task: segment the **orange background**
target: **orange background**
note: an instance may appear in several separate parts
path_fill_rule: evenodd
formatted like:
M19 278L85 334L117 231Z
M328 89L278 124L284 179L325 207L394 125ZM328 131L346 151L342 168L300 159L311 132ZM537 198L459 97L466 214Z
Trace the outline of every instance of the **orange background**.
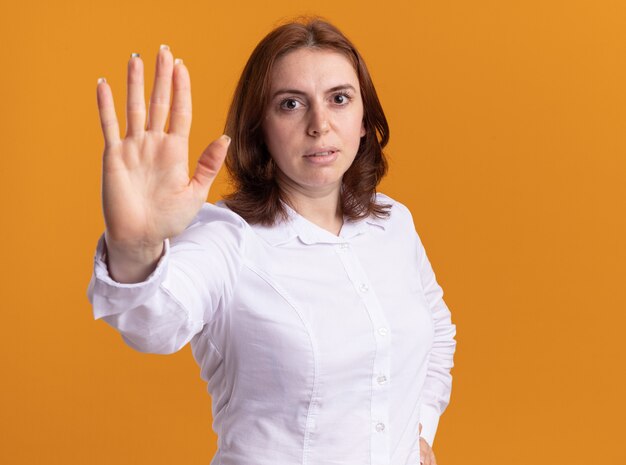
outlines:
M103 228L99 194L102 143L95 98L96 78L106 76L114 91L122 129L126 63L131 52L141 52L151 84L157 47L164 42L187 64L193 81L194 113L191 144L192 164L207 142L220 135L234 84L253 46L281 19L304 13L322 14L343 29L367 59L393 131L388 151L392 169L381 190L410 206L459 331L452 401L440 424L434 448L440 465L626 463L623 441L626 385L624 336L626 237L626 4L621 0L504 1L494 0L347 2L320 0L309 2L113 0L4 3L0 17L0 41L2 45L0 195L2 212L0 273L3 335L0 344L2 374L0 462L8 464L209 464L217 441L211 430L210 400L188 347L171 357L134 353L107 324L93 321L86 293L96 241ZM210 196L214 201L227 187L222 181Z

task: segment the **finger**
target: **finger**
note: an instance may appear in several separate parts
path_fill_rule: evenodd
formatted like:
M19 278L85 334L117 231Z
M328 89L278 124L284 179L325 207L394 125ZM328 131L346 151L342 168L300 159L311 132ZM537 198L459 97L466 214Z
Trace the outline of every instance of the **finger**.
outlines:
M203 197L203 201L208 194L211 185L223 163L230 143L230 138L224 135L212 142L204 151L200 157L193 177L191 182L199 197Z
M171 111L170 115L169 132L180 136L189 137L192 113L191 100L190 77L186 67L180 59L175 60L173 75L173 94Z
M422 425L420 422L419 424L419 434L421 434L422 429Z
M145 129L145 122L146 112L144 92L144 71L143 62L138 54L133 53L128 63L127 86L127 106L126 111L127 117L126 136L134 136L141 135Z
M423 448L421 449L424 454L424 461L425 465L436 465L436 460L434 452L430 446L425 442L427 441L423 441Z
M105 143L105 147L109 147L120 142L119 126L116 115L112 93L110 87L104 78L100 78L98 81L97 90L97 100L101 125Z
M428 444L424 439L420 437L419 440L420 459L420 463L427 465L431 465L431 458L432 450ZM420 428L421 430L421 423Z
M151 96L148 118L147 129L151 131L162 131L164 130L170 105L170 99L172 79L173 63L173 57L167 45L161 45L157 58L154 85Z

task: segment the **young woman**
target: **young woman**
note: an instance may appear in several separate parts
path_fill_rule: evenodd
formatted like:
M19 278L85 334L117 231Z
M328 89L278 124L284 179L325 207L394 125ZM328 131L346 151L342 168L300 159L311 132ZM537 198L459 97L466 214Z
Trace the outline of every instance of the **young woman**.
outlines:
M214 427L220 440L213 464L235 465L264 464L436 464L432 445L440 416L449 404L456 329L407 208L375 190L387 168L382 150L390 137L386 120L363 59L348 39L331 24L317 19L286 24L269 33L253 51L237 86L226 124L226 134L207 146L191 179L187 169L191 108L190 77L184 65L163 45L158 54L155 80L146 121L142 60L134 54L128 65L127 134L121 140L110 87L101 79L96 90L104 138L103 201L106 230L99 242L89 292L95 315L115 327L130 346L144 352L171 353L190 343L213 400ZM208 191L225 158L236 190L216 206L205 203Z

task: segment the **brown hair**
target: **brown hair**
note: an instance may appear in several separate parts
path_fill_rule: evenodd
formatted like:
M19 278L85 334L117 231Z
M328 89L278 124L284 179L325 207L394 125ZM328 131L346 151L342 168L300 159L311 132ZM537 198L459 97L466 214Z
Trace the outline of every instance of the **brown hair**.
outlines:
M342 53L351 61L358 76L363 103L366 134L362 138L354 161L342 178L341 204L343 213L348 219L355 220L372 214L378 217L388 217L390 205L382 205L375 202L376 187L387 171L387 162L382 150L389 141L389 127L364 60L351 42L333 25L318 18L308 19L304 18L283 25L270 32L254 49L241 75L228 113L225 131L232 138L225 164L234 184L234 191L225 197L226 205L250 223L273 224L279 218L286 218L287 214L282 202L281 191L276 179L276 166L264 142L261 124L269 98L272 70L277 59L294 50L305 47L325 49Z

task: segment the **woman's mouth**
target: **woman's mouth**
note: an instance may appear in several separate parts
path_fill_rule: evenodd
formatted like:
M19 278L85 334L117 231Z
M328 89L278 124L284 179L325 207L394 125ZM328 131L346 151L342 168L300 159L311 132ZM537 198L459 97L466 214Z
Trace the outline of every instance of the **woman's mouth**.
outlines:
M334 161L337 157L339 150L326 150L324 151L319 151L309 154L308 154L303 157L313 163L328 163Z
M322 157L330 155L336 152L334 150L330 150L330 151L317 152L312 154L306 155L306 157Z

